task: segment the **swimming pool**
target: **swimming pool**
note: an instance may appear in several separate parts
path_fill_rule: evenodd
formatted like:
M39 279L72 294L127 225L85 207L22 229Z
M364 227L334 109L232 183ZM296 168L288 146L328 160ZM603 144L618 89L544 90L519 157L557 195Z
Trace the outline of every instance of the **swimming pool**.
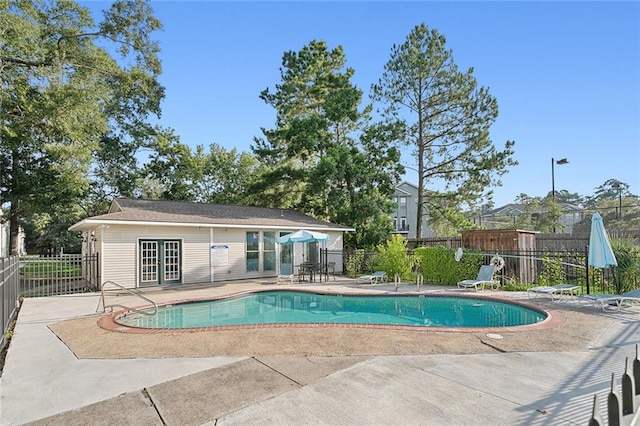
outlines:
M131 312L114 318L118 324L130 327L158 329L190 329L210 327L239 326L273 324L362 324L388 326L460 328L491 327L509 327L541 323L548 317L546 313L523 305L484 298L465 296L423 295L391 295L353 294L345 295L317 293L302 291L261 291L224 298L204 301L196 301L160 306L157 314L152 316Z

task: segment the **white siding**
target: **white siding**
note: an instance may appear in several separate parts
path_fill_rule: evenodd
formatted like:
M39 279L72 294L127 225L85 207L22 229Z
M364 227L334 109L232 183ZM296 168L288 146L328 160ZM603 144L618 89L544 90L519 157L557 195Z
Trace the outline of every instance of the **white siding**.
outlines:
M327 248L329 252L327 262L335 262L335 273L340 275L343 271L343 252L344 234L341 232L328 232L330 237L327 243Z
M228 267L218 267L214 269L214 282L221 281L260 277L260 273L246 274L245 252L246 230L238 229L229 229L217 228L213 230L213 244L226 244L229 248Z
M95 250L101 253L101 282L110 280L126 287L133 288L139 286L139 239L176 239L182 241L181 261L182 271L182 283L186 284L211 282L213 277L213 282L244 279L257 279L275 277L278 271L266 271L246 272L246 232L255 230L247 229L237 229L213 228L212 235L209 228L162 226L109 225L111 226L96 229ZM212 268L211 263L211 244L228 246L228 265ZM337 250L341 251L343 247L343 236L341 232L329 232L330 238L325 246L331 251ZM301 244L296 243L294 265L302 262ZM342 259L334 256L328 261L336 261L336 272L341 271ZM277 263L279 268L279 245L276 244ZM281 230L273 230L277 237ZM260 264L262 268L262 250Z
M140 239L176 239L182 241L181 259L182 267L182 283L189 283L210 282L209 235L209 230L190 227L120 226L115 225L104 229L102 263L103 261L103 272L102 281L110 280L127 287L138 287L138 243Z

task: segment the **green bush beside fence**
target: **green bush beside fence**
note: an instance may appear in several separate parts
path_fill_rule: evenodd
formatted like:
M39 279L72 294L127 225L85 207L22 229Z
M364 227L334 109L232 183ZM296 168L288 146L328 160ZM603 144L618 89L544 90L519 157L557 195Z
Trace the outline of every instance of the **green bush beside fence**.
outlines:
M420 264L425 283L441 284L448 285L455 285L460 281L466 279L473 279L477 277L478 271L483 262L484 256L478 251L466 250L460 261L456 261L455 256L456 249L443 247L419 247L413 252L418 259Z

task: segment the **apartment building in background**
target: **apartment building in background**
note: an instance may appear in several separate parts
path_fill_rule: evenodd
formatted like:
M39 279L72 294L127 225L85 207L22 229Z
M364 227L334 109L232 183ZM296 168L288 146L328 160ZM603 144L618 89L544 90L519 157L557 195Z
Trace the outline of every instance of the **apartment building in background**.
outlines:
M422 225L422 235L416 235L417 213L418 190L417 186L405 181L396 186L393 196L393 200L396 205L396 209L393 218L393 228L392 233L402 235L406 238L410 239L419 238L427 238L435 236L429 228L425 212L423 210Z

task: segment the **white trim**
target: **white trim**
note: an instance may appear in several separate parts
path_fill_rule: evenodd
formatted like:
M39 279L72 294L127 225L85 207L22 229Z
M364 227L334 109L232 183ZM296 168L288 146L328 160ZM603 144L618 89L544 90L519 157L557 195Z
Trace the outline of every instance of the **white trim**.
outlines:
M183 237L170 238L172 237L165 238L149 237L136 237L136 252L135 267L136 273L135 288L142 288L141 283L141 271L142 267L141 262L142 260L140 250L140 241L153 241L157 242L162 241L180 241L180 251L179 266L180 282L174 284L184 284L184 246L185 246ZM158 282L157 286L161 287L167 284L163 284L164 278L164 252L160 252L160 244L157 244L157 259L158 257L157 278ZM163 270L160 270L160 263L163 267ZM162 263L159 262L162 257Z
M209 231L210 237L209 247L210 267L210 282L213 283L214 281L214 276L215 272L213 264L213 258L212 247L214 243L214 237L213 228L210 228L210 233Z
M265 229L270 230L274 229L293 230L305 229L323 231L354 232L355 228L341 228L323 227L298 225L290 226L284 226L276 224L263 225L233 224L186 223L180 222L159 222L137 221L105 220L85 219L68 228L69 231L79 231L92 229L97 226L114 225L154 226L171 226L188 227L211 228L253 229Z
M104 281L104 254L105 234L105 230L104 228L100 228L99 233L100 231L100 251L99 258L100 276L100 280ZM100 290L102 290L102 283L99 283L100 287Z

